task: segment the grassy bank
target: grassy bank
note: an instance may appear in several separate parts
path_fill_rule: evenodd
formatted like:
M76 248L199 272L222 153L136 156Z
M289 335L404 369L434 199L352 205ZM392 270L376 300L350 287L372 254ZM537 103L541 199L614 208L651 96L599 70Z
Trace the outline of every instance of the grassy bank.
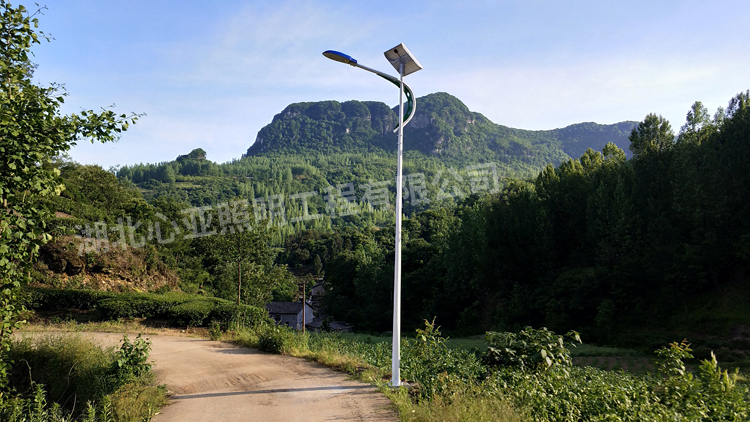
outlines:
M44 422L91 421L104 422L108 421L137 422L150 420L167 401L166 388L157 384L147 359L151 343L139 337L132 339L124 337L120 348L103 348L75 333L47 333L16 339L11 346L10 357L15 363L9 379L12 394L0 397L0 421L32 421Z
M450 348L435 327L427 325L424 330L417 330L416 337L402 341L401 374L410 388L393 389L386 387L390 377L390 342L384 337L343 334L303 334L274 327L253 331L226 333L225 338L241 344L272 352L307 358L349 373L361 380L375 384L394 402L403 421L581 421L661 421L665 420L750 421L750 387L742 373L723 370L714 359L694 362L688 343L673 343L659 350L651 360L636 351L589 346L581 348L577 359L604 358L647 363L631 372L624 371L622 367L610 370L585 365L574 366L570 350L562 346L563 337L545 330L525 330L518 334L496 333L482 349Z

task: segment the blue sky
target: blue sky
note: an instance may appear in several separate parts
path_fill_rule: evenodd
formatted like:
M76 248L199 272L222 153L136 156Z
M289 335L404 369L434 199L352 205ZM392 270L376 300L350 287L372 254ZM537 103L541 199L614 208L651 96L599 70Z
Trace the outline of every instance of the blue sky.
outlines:
M64 83L68 92L64 113L115 105L115 111L146 113L116 144L80 144L70 152L75 161L104 166L166 161L200 147L207 151L209 160L223 162L240 157L253 142L258 131L289 103L326 100L374 100L396 105L399 93L393 86L369 73L325 59L321 53L331 48L349 54L368 66L388 72L392 71L382 52L403 41L425 68L406 79L417 97L436 92L448 92L496 123L522 129L551 129L585 121L604 123L643 119L648 112L662 114L678 131L692 102L700 99L712 113L739 92L750 88L750 38L746 35L750 1L472 1L233 1L210 2L189 0L55 0L40 18L40 29L56 39L35 48L36 80L39 84Z

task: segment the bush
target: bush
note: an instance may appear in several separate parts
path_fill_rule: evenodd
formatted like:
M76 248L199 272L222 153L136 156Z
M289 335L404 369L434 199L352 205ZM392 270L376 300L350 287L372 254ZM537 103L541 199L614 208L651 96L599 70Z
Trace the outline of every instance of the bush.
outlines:
M158 315L160 308L159 303L149 298L129 297L114 297L116 298L105 299L97 303L97 308L102 314L102 318L114 320L124 318L150 318Z
M89 310L94 309L99 301L105 299L115 297L116 293L92 290L74 290L52 289L35 288L25 287L22 294L24 306L29 309L55 311L72 309Z
M442 337L438 326L425 320L425 330L418 329L416 337L403 343L401 365L403 378L419 383L419 392L424 397L428 397L451 390L458 384L475 381L483 376L487 372L476 355L468 351L460 349L449 349L445 343L447 339Z
M211 321L216 321L226 328L231 324L250 327L270 321L265 309L244 305L238 306L232 302L226 300L176 292L168 292L164 294L146 293L119 293L83 290L65 290L30 288L26 290L26 308L38 310L65 310L73 308L84 310L98 310L102 319L115 320L123 318L147 318L170 320L174 325L189 326L208 326Z
M220 339L222 335L222 330L221 325L220 323L216 321L212 321L209 326L209 336L211 340L216 341Z
M18 395L0 394L0 421L27 421L30 415L34 421L69 421L76 417L89 421L136 421L149 420L160 407L167 403L165 388L154 386L154 379L148 359L150 344L139 336L131 343L126 335L119 350L112 347L104 349L78 335L46 335L14 341L10 353L11 358L17 362L11 375L10 384ZM47 397L56 401L48 404Z
M275 324L270 318L266 309L247 305L240 305L239 307L234 303L222 300L218 300L215 304L210 317L211 321L216 321L220 323L225 327L231 325L243 327L258 327L267 324Z
M510 366L523 370L542 371L557 366L572 366L572 361L569 350L565 346L565 338L571 341L581 342L579 334L573 330L564 336L558 335L544 328L538 329L527 327L518 333L502 332L486 332L486 340L488 347L484 357L486 363L490 366Z
M659 375L657 391L661 400L666 404L683 410L683 414L689 419L720 420L750 420L750 389L747 384L740 383L742 379L738 369L732 374L720 368L712 351L710 360L703 360L698 367L697 376L687 370L683 360L693 358L688 342L684 340L680 343L675 342L656 351L658 358L656 365Z
M208 300L195 300L188 302L182 303L171 308L168 313L171 319L177 322L177 324L197 327L202 326L206 323L215 306L215 302Z
M150 341L141 337L139 333L134 341L130 342L128 336L124 334L121 347L115 354L115 359L113 365L115 376L121 381L129 380L133 377L139 377L144 374L148 373L151 369L151 365L148 361L149 354L151 347Z
M97 304L97 308L102 312L102 316L108 319L131 318L170 318L172 309L180 304L197 300L203 300L206 298L189 295L182 293L173 292L165 294L143 293L121 293L113 295L111 298L100 300Z
M294 347L299 345L299 342L296 338L297 332L290 328L281 326L268 326L266 329L262 330L258 337L258 347L261 351L278 354L289 353Z

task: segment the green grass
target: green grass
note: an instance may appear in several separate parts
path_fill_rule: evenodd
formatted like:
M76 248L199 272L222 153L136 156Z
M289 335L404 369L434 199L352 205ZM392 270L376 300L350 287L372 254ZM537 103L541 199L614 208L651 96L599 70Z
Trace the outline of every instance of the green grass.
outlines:
M538 373L517 371L510 367L482 376L482 370L467 361L475 358L467 352L484 345L484 341L477 337L451 339L445 342L429 343L423 347L412 339L402 342L402 376L411 380L420 380L413 389L391 389L386 385L390 379L390 347L391 337L352 333L332 334L303 334L290 331L276 335L269 325L222 332L221 339L256 348L261 342L270 340L275 351L308 359L351 374L354 378L376 385L393 401L402 421L512 421L605 420L652 421L684 417L690 414L690 409L680 402L680 396L671 396L663 377L653 375L652 356L636 350L584 344L570 350L577 364L565 373L554 371ZM734 393L728 395L710 390L710 384L695 384L677 377L673 382L686 392L701 388L689 401L711 394L711 401L697 403L705 409L716 409L727 416L731 406L743 412L742 400L750 399L745 381L741 381Z
M288 331L277 335L275 329L268 327L268 331L247 329L225 333L224 338L244 346L265 348L270 337L280 343L272 348L287 355L305 358L350 374L354 378L377 386L394 404L401 420L406 421L484 421L515 422L525 420L510 402L501 397L490 397L482 395L480 390L457 378L453 384L444 384L445 389L438 393L424 395L424 387L391 389L388 385L391 376L389 362L391 337L351 333L329 334L304 334ZM419 376L420 365L415 358L415 353L430 353L431 347L415 350L415 341L402 342L402 375L407 376L411 372L418 371L412 376ZM438 349L432 360L451 355L470 357L465 350L454 352ZM455 342L457 350L461 344L475 345L476 338L467 343ZM459 372L472 372L472 368L458 368L453 369ZM430 372L421 372L423 376L431 377Z
M483 336L471 336L473 337L457 338L449 338L446 342L447 347L451 349L463 349L469 351L476 349L482 350L486 349L486 344ZM392 343L392 336L355 333L339 333L340 338L344 340L368 344L373 343ZM410 338L403 335L403 339Z
M75 333L47 333L15 339L8 355L15 363L10 376L10 385L17 395L0 397L0 420L22 420L14 417L28 413L47 414L47 420L40 416L34 419L41 422L71 420L70 417L91 420L89 411L102 415L110 413L115 421L132 422L148 420L167 402L166 387L155 385L155 376L148 370L131 373L129 368L122 368L117 365L118 347L103 348ZM53 414L68 415L58 418Z
M583 343L585 344L578 344L574 347L568 347L573 357L601 356L614 357L640 357L647 356L641 351L631 349L599 346ZM487 347L484 336L472 336L470 337L449 337L446 341L446 346L451 349L463 349L469 351L477 349L483 352ZM368 344L373 343L392 343L392 337L390 336L354 333L341 333L337 335L343 340Z
M377 385L395 404L402 421L555 421L606 420L631 421L693 420L746 420L750 413L750 391L743 376L726 375L717 365L708 370L704 367L694 373L683 372L656 373L650 356L632 349L584 345L575 349L578 361L587 361L586 365L542 370L522 370L509 366L483 369L469 362L476 358L465 350L476 347L478 338L456 339L452 350L438 337L428 337L426 342L410 340L402 342L402 377L412 381L412 389L393 389L386 387L390 376L390 337L358 334L292 334L278 338L284 346L276 348L282 353L307 358L349 373L361 380ZM673 357L668 360L670 367L680 368L682 364ZM248 335L249 345L265 334L256 334L256 338Z
M601 357L642 357L647 356L642 352L637 350L631 349L610 347L598 346L584 343L575 345L575 347L568 347L572 357L590 357L594 356Z

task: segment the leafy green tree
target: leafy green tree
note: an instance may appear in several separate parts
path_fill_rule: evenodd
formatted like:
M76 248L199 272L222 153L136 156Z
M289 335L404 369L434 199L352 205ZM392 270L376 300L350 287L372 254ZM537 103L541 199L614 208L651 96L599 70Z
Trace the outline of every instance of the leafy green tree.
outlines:
M316 254L314 262L315 274L319 276L320 275L322 271L323 265L322 261L319 255Z
M151 220L155 217L152 208L143 198L139 190L127 182L119 180L114 174L96 165L82 165L71 162L66 162L59 165L60 175L60 181L63 186L63 190L60 196L51 197L47 202L51 211L63 211L76 217L93 221L102 220L111 223L116 223L118 218L131 217L134 221L143 220Z
M696 101L692 106L686 117L686 122L680 129L680 133L678 138L678 142L690 142L696 144L700 144L705 138L708 132L713 126L708 111L700 101Z
M9 366L6 356L12 332L17 326L16 319L20 308L16 303L16 293L22 282L28 279L28 272L41 246L50 239L45 223L49 216L46 210L38 205L38 199L61 194L62 187L57 177L59 172L52 164L53 158L67 151L79 140L87 139L105 142L116 140L119 134L135 121L137 116L117 115L109 109L99 112L83 111L79 114L61 115L59 110L64 98L59 85L44 87L32 84L31 75L34 64L30 61L31 47L39 43L44 34L37 31L39 20L22 6L15 7L4 0L0 0L0 102L0 175L0 387L4 387Z
M238 304L244 303L262 307L271 300L275 291L279 297L296 285L294 278L288 270L286 265L274 263L279 251L270 245L274 230L264 221L255 221L242 226L227 227L224 232L194 240L195 254L203 256L203 267L215 276L214 294L227 299L236 299Z
M237 305L241 303L243 288L242 284L243 274L256 278L262 275L264 268L271 268L274 257L268 246L268 232L259 230L245 230L214 236L213 243L219 259L232 265L234 270L230 272L236 275L237 287Z
M630 149L633 153L635 158L640 158L647 154L667 151L673 146L674 140L674 135L668 121L662 117L651 113L631 131L630 139Z

